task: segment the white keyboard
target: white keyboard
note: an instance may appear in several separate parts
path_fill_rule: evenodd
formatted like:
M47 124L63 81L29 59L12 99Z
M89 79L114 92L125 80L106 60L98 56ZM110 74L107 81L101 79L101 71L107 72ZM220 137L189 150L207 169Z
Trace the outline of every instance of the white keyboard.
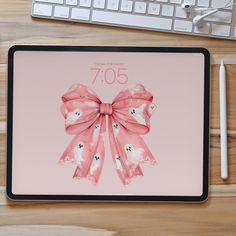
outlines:
M181 8L182 0L107 0L33 0L32 5L32 16L35 17L59 20L81 22L109 25L158 31L187 34L236 40L236 5L230 7L226 9L222 9L205 19L206 21L203 27L197 27L193 25L191 16L190 16ZM229 0L190 0L191 3L200 7L210 7L217 8L226 6L229 2ZM231 0L232 4L235 0Z

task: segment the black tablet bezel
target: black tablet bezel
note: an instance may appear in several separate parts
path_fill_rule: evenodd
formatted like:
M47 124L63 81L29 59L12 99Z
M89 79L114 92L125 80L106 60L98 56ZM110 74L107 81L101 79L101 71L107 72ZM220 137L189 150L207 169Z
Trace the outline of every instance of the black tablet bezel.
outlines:
M207 199L208 195L209 175L209 119L210 97L210 55L208 50L204 48L182 47L133 47L99 46L68 46L24 45L14 45L9 49L8 56L8 93L7 104L8 102L7 111L7 196L13 200L45 200L68 201L74 200L87 201L141 201L150 202L157 201L172 202L170 201L197 202L201 202ZM13 88L14 76L13 72L14 66L14 53L17 51L75 51L110 52L145 52L156 53L154 52L163 53L202 53L205 59L204 80L204 116L203 159L203 190L202 195L198 196L155 196L121 195L45 195L28 195L14 194L12 191L12 155L13 111Z

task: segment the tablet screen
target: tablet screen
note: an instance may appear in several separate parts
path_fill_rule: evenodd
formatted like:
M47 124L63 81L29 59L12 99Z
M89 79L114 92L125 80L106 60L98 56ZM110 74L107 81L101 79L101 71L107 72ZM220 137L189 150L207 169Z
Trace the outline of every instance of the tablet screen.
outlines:
M205 56L202 52L176 51L142 51L94 50L43 50L36 50L15 50L12 57L13 79L12 103L13 102L11 186L12 195L79 196L105 196L136 196L199 197L203 195L204 173L204 139L205 69Z

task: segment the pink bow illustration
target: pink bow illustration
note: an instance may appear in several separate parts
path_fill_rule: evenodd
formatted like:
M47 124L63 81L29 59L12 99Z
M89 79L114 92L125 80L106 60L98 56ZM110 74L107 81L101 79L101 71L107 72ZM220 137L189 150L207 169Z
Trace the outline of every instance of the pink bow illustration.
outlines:
M68 134L74 134L75 136L66 149L60 158L60 162L72 162L76 164L76 169L73 178L79 178L86 177L93 181L93 183L97 183L99 179L103 165L105 156L105 146L104 140L106 129L106 116L108 116L108 129L110 146L112 158L119 176L123 184L128 184L133 177L143 175L140 163L146 163L155 164L156 162L154 157L140 135L145 134L150 131L150 118L156 107L152 102L153 98L152 94L146 90L143 85L138 84L134 89L125 89L117 95L111 104L102 102L94 92L86 86L79 84L71 87L62 97L62 102L61 110L65 120L65 129Z

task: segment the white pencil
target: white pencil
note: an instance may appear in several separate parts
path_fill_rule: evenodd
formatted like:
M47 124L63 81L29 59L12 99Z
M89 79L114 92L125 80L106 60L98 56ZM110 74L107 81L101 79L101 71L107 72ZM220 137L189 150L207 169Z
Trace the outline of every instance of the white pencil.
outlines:
M219 86L220 106L220 133L221 139L220 137L221 145L221 178L223 179L227 179L228 177L228 166L227 147L227 110L226 105L227 107L226 96L226 77L225 68L223 60L221 60L221 63L219 73Z

